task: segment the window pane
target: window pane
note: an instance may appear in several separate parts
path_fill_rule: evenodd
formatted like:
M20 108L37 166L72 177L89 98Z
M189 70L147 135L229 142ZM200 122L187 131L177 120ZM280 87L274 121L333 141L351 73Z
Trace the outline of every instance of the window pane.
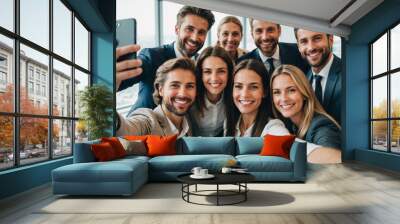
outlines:
M53 89L52 94L53 92L53 115L65 117L72 117L72 83L71 66L65 64L55 59L53 61Z
M48 91L48 56L21 44L20 74L20 80L21 84L20 93L20 107L21 113L30 114L36 114L47 115L49 102Z
M14 112L14 89L13 56L13 43L12 39L10 39L0 34L0 111L5 112Z
M59 157L72 154L72 121L70 120L54 120L53 123L53 157Z
M372 100L373 106L373 113L372 118L387 118L387 77L385 76L380 78L372 80L373 84Z
M13 148L13 118L9 116L0 116L0 166L0 170L5 168L12 167L14 163Z
M400 93L399 89L400 85L400 72L398 72L394 74L391 74L391 116L394 117L400 118Z
M13 0L1 0L0 15L0 26L9 30L11 31L15 30L13 28L13 19L14 15L13 4Z
M84 90L87 85L88 87L89 83L89 75L80 71L80 70L75 69L75 117L79 117L81 113L81 109L79 106L79 102L80 102L79 98L80 92Z
M372 133L373 141L373 149L385 151L387 151L387 121L373 121L372 124L372 129L373 135Z
M251 35L251 29L249 20L247 17L246 22L246 28L248 32L244 35L246 35L246 50L249 51L250 51L256 48L256 45L254 44L254 40L252 36Z
M54 16L53 25L53 51L71 61L71 48L72 44L71 42L72 32L72 26L71 22L72 14L70 10L59 0L53 0L53 18Z
M88 139L88 131L86 123L84 120L78 120L80 121L75 121L75 143L87 141Z
M391 121L391 151L393 152L400 153L400 120L395 120Z
M380 74L387 71L387 34L385 34L375 42L372 46L373 50L372 61L373 72L373 76Z
M48 48L49 42L49 0L34 0L36 1L28 0L20 0L20 26L21 36L22 36L38 44L45 48Z
M391 30L391 69L394 69L400 67L400 24Z
M75 17L75 63L81 66L86 69L89 69L89 33L79 20Z
M48 119L38 118L22 117L20 120L20 163L25 164L37 162L43 160L49 159L48 152Z
M161 33L162 39L162 44L169 44L174 41L176 40L175 28L176 22L176 16L178 12L182 7L183 5L171 2L166 1L162 1L162 22L161 27L162 25L162 35Z
M141 48L146 48L153 47L157 45L156 40L155 23L156 25L155 4L156 1L152 0L153 1L133 0L118 0L116 2L117 12L116 10L117 19L135 18L137 23L137 31L141 31L137 33L137 43L140 44Z

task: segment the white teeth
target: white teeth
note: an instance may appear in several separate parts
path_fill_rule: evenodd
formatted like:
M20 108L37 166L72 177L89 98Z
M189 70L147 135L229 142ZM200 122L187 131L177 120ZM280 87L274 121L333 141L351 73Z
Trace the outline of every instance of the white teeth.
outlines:
M248 105L252 103L254 101L246 100L239 100L240 103L244 105Z
M281 108L285 109L289 109L295 104L284 104L286 105L281 105Z
M186 100L182 100L176 99L175 102L181 104L185 104L188 102Z
M220 87L222 85L219 83L210 83L210 86L214 88Z

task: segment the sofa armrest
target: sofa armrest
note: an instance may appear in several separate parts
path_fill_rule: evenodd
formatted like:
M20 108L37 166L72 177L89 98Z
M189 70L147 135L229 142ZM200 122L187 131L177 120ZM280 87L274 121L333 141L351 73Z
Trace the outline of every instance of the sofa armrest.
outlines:
M80 143L76 143L74 144L73 163L78 163L95 162L96 160L91 150L91 145L100 143L100 140L93 140L95 141L91 141Z
M306 142L304 141L298 141L297 138L292 145L290 152L290 159L293 163L294 168L293 173L293 177L295 181L305 181L306 179L307 162L306 147Z

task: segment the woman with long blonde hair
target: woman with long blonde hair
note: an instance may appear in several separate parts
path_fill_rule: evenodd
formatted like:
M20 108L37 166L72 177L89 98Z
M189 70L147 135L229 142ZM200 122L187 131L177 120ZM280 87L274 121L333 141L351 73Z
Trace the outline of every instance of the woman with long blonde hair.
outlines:
M289 122L289 129L301 139L307 141L307 153L309 162L320 163L336 163L341 162L341 136L340 126L323 108L317 99L308 80L303 72L295 66L291 65L282 65L275 69L271 77L271 93L273 104L273 113L278 117Z

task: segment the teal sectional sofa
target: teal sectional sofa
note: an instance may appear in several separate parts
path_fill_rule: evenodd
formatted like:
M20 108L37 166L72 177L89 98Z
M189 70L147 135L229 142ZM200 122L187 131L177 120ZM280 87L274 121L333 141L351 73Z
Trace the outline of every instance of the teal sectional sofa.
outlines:
M185 137L177 140L177 155L151 157L141 156L128 156L121 159L105 162L96 162L89 145L99 142L95 141L75 144L74 163L52 170L52 185L54 194L83 195L132 195L142 186L149 181L155 182L168 181L176 181L176 177L181 174L190 172L192 168L198 166L209 169L210 172L218 172L226 165L228 160L235 159L240 167L245 168L260 182L304 182L306 178L306 143L295 141L291 148L290 159L273 156L258 156L263 144L263 137Z

